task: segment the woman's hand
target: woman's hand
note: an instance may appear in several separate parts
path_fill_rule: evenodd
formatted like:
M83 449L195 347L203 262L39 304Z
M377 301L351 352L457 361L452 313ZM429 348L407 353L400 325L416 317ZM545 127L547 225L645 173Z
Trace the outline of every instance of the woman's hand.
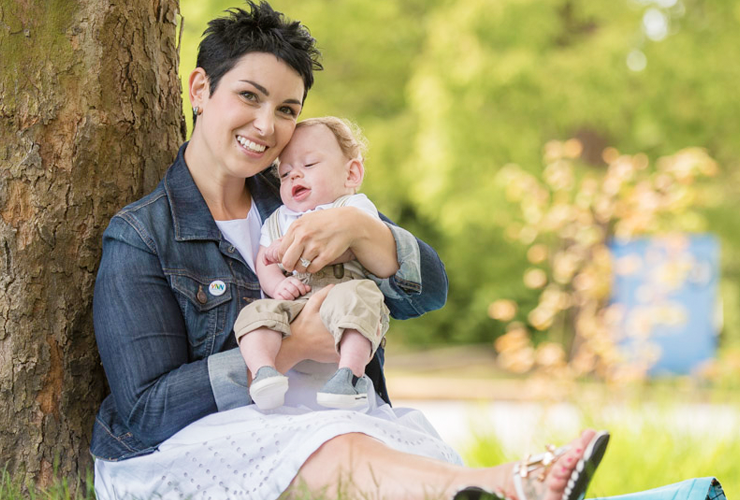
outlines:
M306 214L293 223L283 238L280 249L283 267L288 271L294 270L316 272L351 251L364 267L380 278L392 276L398 269L395 241L390 230L382 221L355 207L338 207ZM307 268L303 266L302 259L311 263Z
M339 361L339 356L336 350L333 337L325 327L319 315L319 310L324 300L331 289L332 284L323 288L310 297L301 312L291 324L291 335L283 339L276 361L276 368L283 374L302 360L309 359L324 363L335 363Z

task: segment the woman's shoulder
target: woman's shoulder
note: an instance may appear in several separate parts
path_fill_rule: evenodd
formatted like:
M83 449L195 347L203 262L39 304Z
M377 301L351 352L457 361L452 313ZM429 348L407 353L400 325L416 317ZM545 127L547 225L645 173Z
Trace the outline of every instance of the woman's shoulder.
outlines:
M148 194L128 204L122 208L113 216L111 220L120 219L131 222L135 220L145 221L153 219L159 219L167 213L169 204L166 192L163 187L163 181L160 181L156 188Z
M151 206L166 197L166 194L161 181L152 191L140 198L129 203L118 211L115 215L120 215L130 213L134 213L151 210L156 207Z
M117 219L124 220L132 224L136 223L156 225L167 224L168 219L172 225L172 218L175 217L174 205L181 205L184 212L200 209L196 200L195 208L192 207L194 201L200 197L198 190L190 173L184 158L184 153L187 146L187 142L180 147L172 163L167 169L156 187L148 194L139 199L128 204L117 212L113 217L112 221Z
M119 210L112 218L109 225L109 229L118 225L131 226L139 232L143 239L146 235L154 235L170 228L177 223L173 220L176 216L175 204L183 207L181 211L188 213L194 200L199 194L185 163L183 155L184 145L180 150L172 165L166 170L162 178L155 188L148 194L139 199L128 204Z
M124 240L134 244L133 239L142 240L152 251L156 246L155 241L163 230L169 232L166 228L172 225L166 192L161 183L152 192L120 209L110 220L104 234L104 240L110 238L117 240Z

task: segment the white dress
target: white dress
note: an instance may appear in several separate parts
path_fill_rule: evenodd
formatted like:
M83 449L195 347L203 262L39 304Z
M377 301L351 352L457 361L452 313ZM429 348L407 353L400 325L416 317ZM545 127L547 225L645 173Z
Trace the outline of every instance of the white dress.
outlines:
M255 404L209 415L189 425L162 443L155 453L117 462L95 460L95 492L98 500L127 499L190 499L195 500L240 499L275 500L286 490L307 458L324 443L334 437L349 433L362 433L377 439L396 450L462 465L461 457L444 442L423 414L417 410L389 407L370 386L368 407L360 410L329 410L316 404L316 393L337 369L336 364L326 364L304 361L288 373L289 387L283 408L261 412ZM253 224L240 236L219 223L226 238L245 253L259 237L259 225Z
M357 411L324 409L315 403L315 395L326 380L326 375L318 373L306 374L293 370L288 373L290 385L284 407L264 412L252 405L210 415L188 426L167 440L152 454L117 462L97 460L95 464L95 489L98 500L117 499L249 499L262 500L277 499L289 485L306 459L326 441L342 434L359 432L377 439L394 449L461 465L461 458L438 434L421 412L406 408L391 408L378 397L370 399L369 408ZM337 366L325 365L330 374Z

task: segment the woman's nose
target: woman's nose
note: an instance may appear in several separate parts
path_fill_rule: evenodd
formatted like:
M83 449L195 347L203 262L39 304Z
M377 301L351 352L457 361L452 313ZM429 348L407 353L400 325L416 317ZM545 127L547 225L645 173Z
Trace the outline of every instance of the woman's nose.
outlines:
M258 111L254 121L254 126L257 130L262 136L267 136L271 135L274 131L274 117L271 111L265 108Z

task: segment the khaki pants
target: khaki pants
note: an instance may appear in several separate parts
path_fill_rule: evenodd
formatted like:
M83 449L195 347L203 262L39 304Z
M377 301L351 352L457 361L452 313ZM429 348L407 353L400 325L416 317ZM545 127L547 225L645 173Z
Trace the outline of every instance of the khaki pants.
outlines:
M337 279L333 274L332 267L328 267L310 276L309 283L312 288L310 293L294 300L262 299L249 304L240 312L234 327L237 342L245 335L258 328L264 327L282 333L284 337L290 335L290 324L298 315L305 305L309 296L330 283L335 284L320 307L320 316L324 324L333 336L337 349L345 329L355 329L371 342L373 355L388 329L389 312L384 302L384 296L375 283L368 279L354 279L349 274Z

